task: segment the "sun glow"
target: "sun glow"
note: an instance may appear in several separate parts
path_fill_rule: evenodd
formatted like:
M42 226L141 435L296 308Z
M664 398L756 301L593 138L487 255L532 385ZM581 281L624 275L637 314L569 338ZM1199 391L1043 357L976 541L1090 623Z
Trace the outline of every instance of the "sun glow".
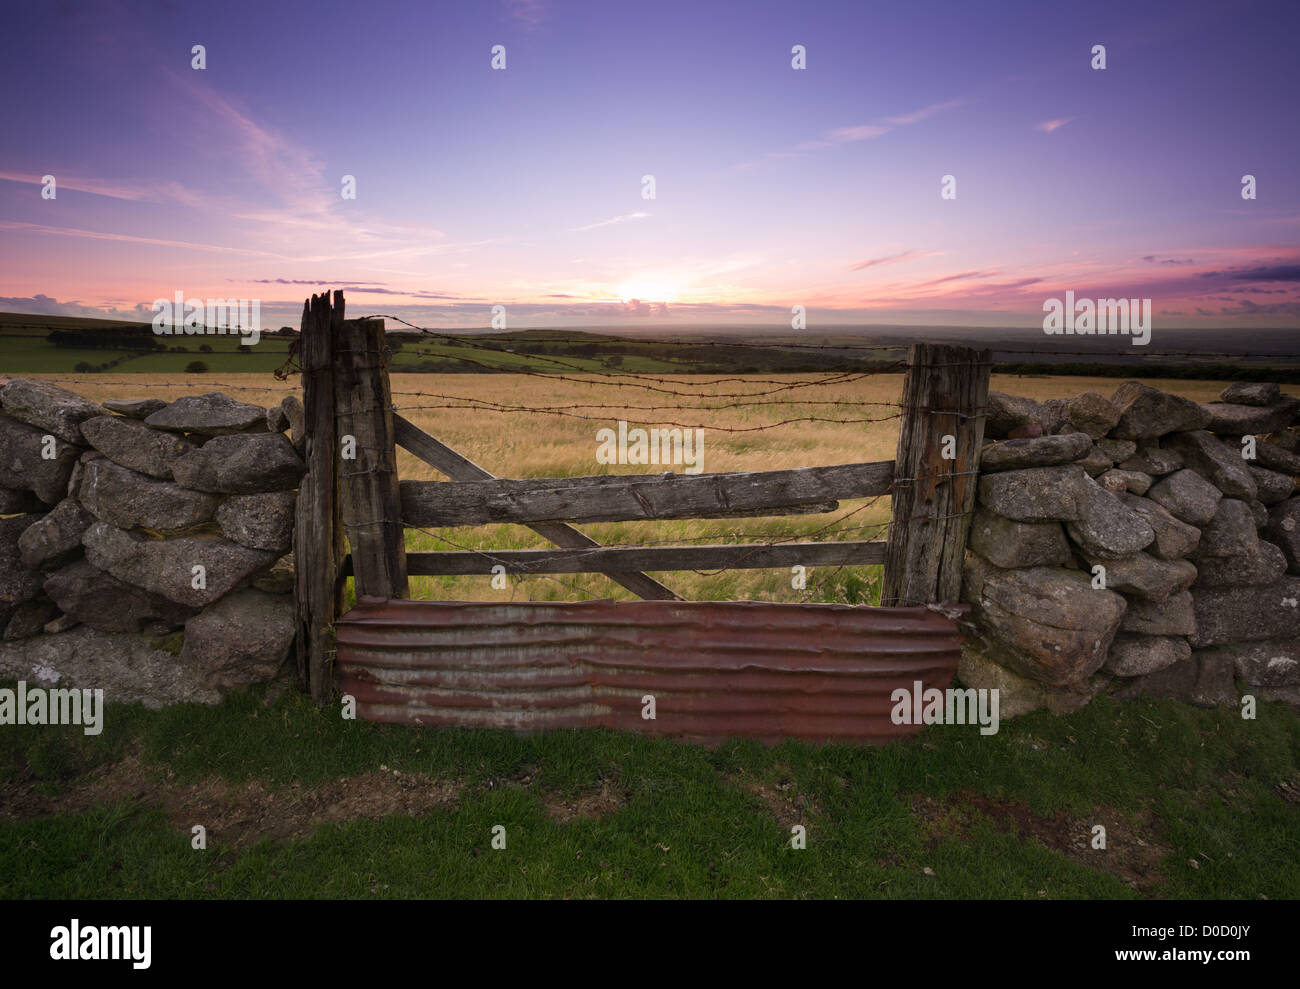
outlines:
M672 302L677 300L677 291L676 287L665 281L648 278L637 278L628 280L620 284L615 291L620 301L625 302L636 300L644 302Z

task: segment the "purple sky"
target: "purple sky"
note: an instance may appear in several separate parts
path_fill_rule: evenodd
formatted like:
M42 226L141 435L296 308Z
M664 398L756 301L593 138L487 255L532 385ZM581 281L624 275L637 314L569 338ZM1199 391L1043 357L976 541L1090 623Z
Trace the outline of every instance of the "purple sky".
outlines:
M117 2L13 4L0 39L0 310L146 316L155 297L260 297L265 324L296 323L304 296L325 287L346 288L350 314L391 313L430 326L486 326L493 304L506 305L511 326L739 322L789 326L791 306L806 306L810 331L847 323L1037 325L1048 297L1151 297L1159 326L1300 326L1300 58L1300 4L1293 2L950 3L558 2L405 3ZM793 45L807 46L807 70L791 69ZM1090 68L1092 45L1106 45L1106 70ZM506 70L490 68L492 45L506 46ZM192 45L206 46L206 70L191 69ZM1257 177L1258 199L1241 198L1244 174ZM57 198L41 198L41 176L55 175ZM955 176L957 199L940 198L942 176ZM356 200L339 195L347 174L356 176ZM641 197L645 174L655 176L655 199Z

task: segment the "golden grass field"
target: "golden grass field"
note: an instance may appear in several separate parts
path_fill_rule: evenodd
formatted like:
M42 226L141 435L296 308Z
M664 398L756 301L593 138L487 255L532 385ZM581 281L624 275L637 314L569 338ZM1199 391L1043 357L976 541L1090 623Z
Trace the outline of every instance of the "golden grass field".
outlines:
M703 469L707 472L760 470L894 459L898 419L854 423L804 422L752 429L806 416L853 420L891 416L901 396L903 375L881 375L850 382L801 386L822 379L819 375L679 376L667 381L627 377L574 380L527 375L395 374L391 379L395 403L407 418L494 474L504 477L546 477L662 471L663 467L605 466L596 462L596 430L624 418L630 425L665 426L672 422L704 426ZM764 518L592 524L581 528L607 546L814 539L883 540L890 500L842 502L834 514ZM681 572L653 575L689 600L866 601L878 598L879 567L809 570L806 590L793 590L789 570L753 570L708 574ZM268 406L299 390L297 379L279 383L270 374L174 375L45 376L91 399L161 397L223 391L242 401ZM411 579L412 598L499 601L505 594L520 600L579 600L589 597L632 598L631 594L601 575L511 577L509 591L493 590L488 576ZM408 550L543 548L550 544L523 526L502 525L432 531L407 530ZM1041 400L1095 391L1109 397L1121 379L993 375L991 389ZM1145 383L1202 402L1214 400L1225 383L1159 379ZM539 412L504 412L426 407L463 404L465 398L536 408L563 407L592 421ZM444 480L441 474L400 448L398 466L401 479ZM721 409L734 402L768 403ZM688 406L648 410L634 406ZM648 387L687 393L664 394ZM715 397L740 393L752 398Z

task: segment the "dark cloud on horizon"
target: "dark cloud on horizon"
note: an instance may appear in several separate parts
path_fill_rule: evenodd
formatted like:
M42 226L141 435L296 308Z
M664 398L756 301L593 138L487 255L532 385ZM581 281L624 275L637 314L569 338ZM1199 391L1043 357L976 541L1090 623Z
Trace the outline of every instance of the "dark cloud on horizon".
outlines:
M269 278L248 280L253 284L301 285L327 289L335 289L360 295L374 295L405 296L422 299L471 301L462 296L449 293L426 290L406 290L381 287L390 284L386 282L347 282L340 285L339 280L316 280L302 279Z
M1221 308L1216 315L1266 315L1270 316L1283 315L1295 317L1300 316L1300 301L1271 303L1264 305L1260 305L1247 299L1240 299L1235 301L1235 308L1227 306Z
M265 278L267 279L248 279L248 283L262 284L306 285L320 287L334 285L337 281L325 280L295 279L274 278L276 279ZM353 286L370 285L386 285L386 282L350 282ZM227 279L227 281L237 281L237 279Z
M76 300L64 302L39 293L32 297L0 297L0 311L27 313L38 315L84 317L133 321L150 321L155 313L150 303L137 303L133 308L122 309L112 306L87 306Z
M1300 282L1300 264L1284 264L1286 265L1264 266L1247 269L1202 272L1200 277L1207 279L1218 278L1231 281Z

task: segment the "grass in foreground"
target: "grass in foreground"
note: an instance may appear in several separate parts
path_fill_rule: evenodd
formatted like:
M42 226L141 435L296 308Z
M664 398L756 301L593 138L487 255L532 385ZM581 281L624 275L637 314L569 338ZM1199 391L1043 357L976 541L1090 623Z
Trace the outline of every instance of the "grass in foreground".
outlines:
M1264 703L1256 720L1169 703L1098 703L1070 717L1035 715L1004 723L997 736L980 737L974 728L933 727L909 742L881 747L729 744L717 750L602 731L561 732L521 738L502 732L420 730L345 721L291 692L276 697L255 690L212 708L185 706L158 712L110 706L103 735L87 739L78 728L6 727L0 737L0 897L48 897L482 897L1295 898L1300 888L1300 714ZM191 850L191 827L208 828L208 850ZM794 824L807 827L807 850L788 847ZM1107 850L1090 847L1096 824L1106 826ZM492 850L492 827L506 827L506 850Z

